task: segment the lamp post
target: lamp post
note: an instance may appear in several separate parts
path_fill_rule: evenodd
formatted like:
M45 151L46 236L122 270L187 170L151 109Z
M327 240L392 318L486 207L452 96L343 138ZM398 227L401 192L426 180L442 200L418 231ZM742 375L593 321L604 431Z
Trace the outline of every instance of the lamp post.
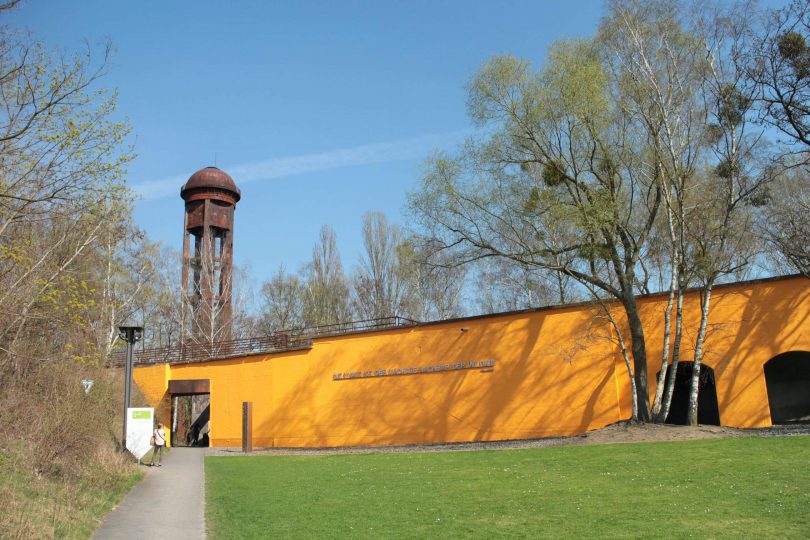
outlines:
M119 338L127 343L126 350L124 389L124 407L122 445L122 450L126 450L127 418L128 409L130 405L133 362L133 347L136 342L141 340L143 333L143 328L139 326L119 326Z

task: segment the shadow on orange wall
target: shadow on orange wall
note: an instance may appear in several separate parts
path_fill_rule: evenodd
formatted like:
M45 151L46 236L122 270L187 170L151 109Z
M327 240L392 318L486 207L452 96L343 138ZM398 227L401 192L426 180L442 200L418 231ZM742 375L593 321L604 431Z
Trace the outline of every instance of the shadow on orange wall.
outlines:
M211 379L211 439L214 446L237 446L241 444L241 402L253 401L254 443L258 446L313 446L380 445L497 440L573 435L625 419L630 415L630 387L627 372L607 322L598 318L598 310L589 304L428 324L404 328L316 339L311 350L245 357L166 367L162 373L157 367L136 368L136 380L148 399L163 397L168 379ZM768 359L788 349L809 348L810 288L805 278L792 278L759 283L740 284L716 288L704 362L715 370L722 424L745 427L771 424L762 367ZM639 299L648 348L648 372L655 374L660 368L664 296ZM495 359L494 369L477 369L333 380L333 374L426 366ZM697 296L693 293L686 298L684 343L692 343L698 321ZM690 346L682 348L682 360L689 360ZM650 376L650 393L654 392L655 378Z

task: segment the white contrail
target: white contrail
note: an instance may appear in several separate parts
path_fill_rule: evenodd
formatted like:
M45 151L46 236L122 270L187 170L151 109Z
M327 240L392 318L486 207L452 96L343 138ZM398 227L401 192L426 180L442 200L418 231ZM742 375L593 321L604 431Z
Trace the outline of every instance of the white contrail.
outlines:
M311 172L329 170L345 167L395 161L425 157L431 149L440 146L454 145L462 138L472 133L470 129L451 132L431 134L395 141L363 145L351 148L340 149L319 153L280 158L238 165L223 167L239 185L251 182L273 179ZM181 186L188 179L189 173L140 183L131 187L144 200L156 199L178 194Z

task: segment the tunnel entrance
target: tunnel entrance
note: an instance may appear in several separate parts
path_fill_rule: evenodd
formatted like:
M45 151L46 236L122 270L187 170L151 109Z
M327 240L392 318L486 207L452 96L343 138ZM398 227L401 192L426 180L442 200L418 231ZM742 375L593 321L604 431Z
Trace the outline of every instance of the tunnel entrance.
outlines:
M689 396L693 369L693 362L686 362L680 361L678 365L669 413L666 420L666 424L683 425L688 425ZM720 425L720 418L714 372L710 366L703 363L700 367L698 402L698 424ZM666 385L673 375L672 370L668 370Z
M801 423L810 422L810 352L794 351L781 354L774 357L765 364L764 369L772 424Z
M175 380L169 382L169 392L171 396L171 446L204 447L209 446L210 418L210 385L208 380Z

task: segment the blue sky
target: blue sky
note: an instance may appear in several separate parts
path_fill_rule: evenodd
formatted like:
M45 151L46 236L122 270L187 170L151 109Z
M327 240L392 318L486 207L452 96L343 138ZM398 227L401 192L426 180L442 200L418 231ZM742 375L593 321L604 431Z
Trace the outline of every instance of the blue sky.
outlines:
M49 46L69 52L110 37L116 49L113 69L103 84L119 89L119 113L131 122L137 159L130 165L128 183L143 195L136 208L136 221L154 239L175 247L181 246L183 205L178 193L181 185L196 169L215 164L232 175L243 194L236 211L235 259L259 281L268 279L281 264L294 271L308 259L322 224L335 228L345 268L350 269L361 251L360 228L364 211L383 210L392 221L405 225L403 211L407 192L416 189L423 161L433 148L454 149L473 128L466 114L466 84L479 65L495 54L512 53L541 64L549 44L558 39L593 34L604 6L599 0L480 2L476 1L326 2L198 2L29 0L18 10L4 17L9 23L29 29Z

